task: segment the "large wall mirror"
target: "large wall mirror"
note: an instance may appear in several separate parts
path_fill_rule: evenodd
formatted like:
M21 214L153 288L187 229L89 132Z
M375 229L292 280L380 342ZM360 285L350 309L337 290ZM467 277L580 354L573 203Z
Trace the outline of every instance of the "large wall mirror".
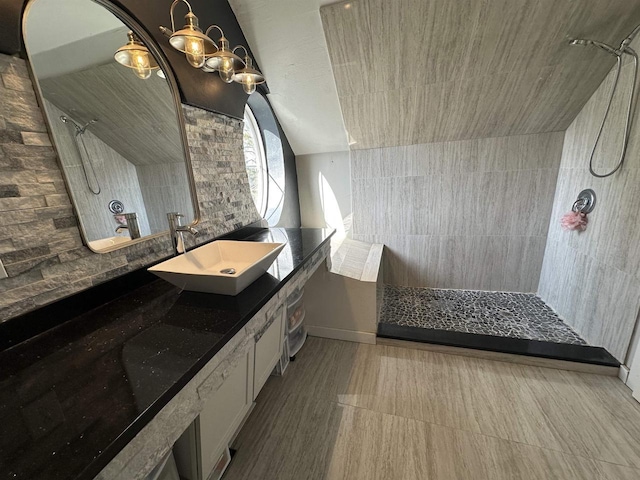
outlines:
M168 229L166 213L183 212L186 221L197 220L197 210L177 88L162 57L138 26L123 23L124 14L115 15L111 6L90 0L31 0L24 15L24 41L53 139L86 243L95 252L107 252L147 237L160 234Z

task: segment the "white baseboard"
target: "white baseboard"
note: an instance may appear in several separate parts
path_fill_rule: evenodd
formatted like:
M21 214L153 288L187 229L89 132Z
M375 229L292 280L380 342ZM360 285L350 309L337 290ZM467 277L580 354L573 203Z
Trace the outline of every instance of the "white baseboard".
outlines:
M376 334L372 333L331 328L315 326L306 326L308 334L312 336L332 339L349 341L359 343L372 344L376 344Z
M628 379L629 373L630 371L628 367L624 365L620 365L619 370L618 376L622 382L626 384Z

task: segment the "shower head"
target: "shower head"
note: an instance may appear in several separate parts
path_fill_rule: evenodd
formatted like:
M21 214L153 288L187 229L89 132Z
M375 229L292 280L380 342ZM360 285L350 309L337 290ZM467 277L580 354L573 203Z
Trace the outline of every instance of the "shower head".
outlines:
M96 119L92 119L83 126L79 128L78 133L78 134L82 134L85 133L86 130L89 125L95 124L98 120Z
M610 54L617 56L621 56L621 51L609 45L602 42L597 41L588 39L572 39L569 41L569 45L574 46L588 46L592 45L598 47L603 50Z
M591 45L592 43L592 41L584 39L573 39L568 43L572 46L584 46Z
M629 47L629 45L640 31L640 24L634 28L634 29L622 42L620 48L620 50L624 51L625 49Z
M93 119L88 122L82 126L80 126L73 120L64 115L62 115L61 117L60 115L60 120L64 123L71 123L74 127L76 131L76 135L80 135L84 133L89 125L95 124L98 120L97 119Z
M99 121L97 119L93 119L91 120L85 124L84 125L81 129L84 130L90 125L92 125Z

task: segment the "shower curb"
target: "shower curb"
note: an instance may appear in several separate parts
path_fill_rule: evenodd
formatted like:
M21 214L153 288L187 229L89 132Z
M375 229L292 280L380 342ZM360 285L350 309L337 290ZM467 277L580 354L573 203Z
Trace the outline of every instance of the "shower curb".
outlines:
M599 347L557 343L523 339L457 332L434 329L430 329L379 323L377 335L380 343L385 343L383 339L387 339L457 348L461 350L471 350L516 356L520 356L604 367L610 368L615 376L621 364L606 349Z

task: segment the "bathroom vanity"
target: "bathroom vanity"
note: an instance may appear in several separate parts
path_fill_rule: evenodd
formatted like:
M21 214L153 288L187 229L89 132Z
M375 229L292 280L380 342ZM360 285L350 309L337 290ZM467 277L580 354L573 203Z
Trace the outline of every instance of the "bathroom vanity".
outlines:
M0 352L0 396L3 400L0 460L2 467L0 478L131 479L144 478L178 442L175 449L181 474L193 480L208 479L251 410L255 400L281 356L286 329L285 316L287 300L329 256L329 240L333 231L318 229L253 229L248 237L239 232L234 239L258 242L280 242L287 243L268 272L236 296L182 291L143 270L101 286L92 295L103 295L108 287L117 288L114 282L129 285L129 291L94 309L90 302L91 290L62 301L76 310L67 318L58 318L58 326ZM42 315L62 314L55 304L42 310ZM16 334L9 324L0 326L3 337ZM89 307L78 314L81 303ZM37 311L29 320L37 319Z

